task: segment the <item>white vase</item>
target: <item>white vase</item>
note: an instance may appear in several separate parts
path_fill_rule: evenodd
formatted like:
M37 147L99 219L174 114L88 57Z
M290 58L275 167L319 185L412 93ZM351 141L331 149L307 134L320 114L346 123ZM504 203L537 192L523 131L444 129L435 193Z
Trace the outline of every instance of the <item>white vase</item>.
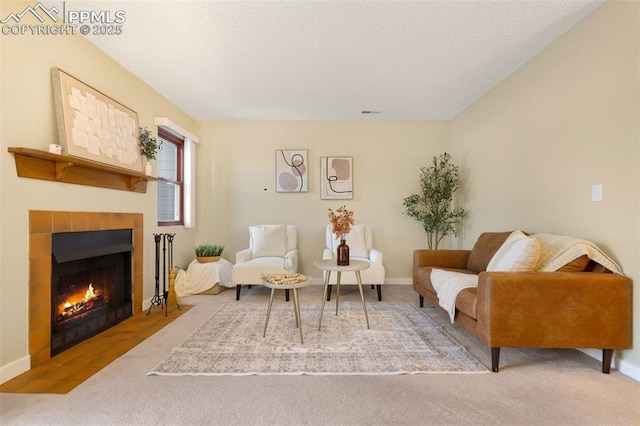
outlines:
M151 162L149 161L147 161L145 165L145 175L151 176L153 171Z

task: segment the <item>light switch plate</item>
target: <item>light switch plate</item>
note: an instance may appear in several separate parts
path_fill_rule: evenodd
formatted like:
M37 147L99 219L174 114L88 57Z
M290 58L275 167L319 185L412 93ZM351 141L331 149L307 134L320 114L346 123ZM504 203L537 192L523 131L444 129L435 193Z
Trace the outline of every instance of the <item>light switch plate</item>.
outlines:
M600 184L596 184L598 185L592 185L592 201L602 201L603 189L602 185Z

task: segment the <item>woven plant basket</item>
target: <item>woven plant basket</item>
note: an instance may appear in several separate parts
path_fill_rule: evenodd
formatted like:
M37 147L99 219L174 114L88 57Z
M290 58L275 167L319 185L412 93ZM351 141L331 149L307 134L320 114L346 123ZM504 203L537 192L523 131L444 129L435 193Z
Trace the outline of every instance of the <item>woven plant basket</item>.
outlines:
M221 256L203 257L198 256L196 257L199 263L205 263L218 262Z

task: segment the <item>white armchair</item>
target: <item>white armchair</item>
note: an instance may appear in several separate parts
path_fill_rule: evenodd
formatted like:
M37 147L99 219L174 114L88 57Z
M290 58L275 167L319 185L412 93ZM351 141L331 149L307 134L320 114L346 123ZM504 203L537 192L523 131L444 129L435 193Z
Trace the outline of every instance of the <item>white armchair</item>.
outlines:
M381 286L385 280L385 269L383 265L383 256L381 252L373 248L373 244L372 229L370 225L364 224L358 224L353 226L351 231L346 236L346 243L349 247L350 259L364 261L370 264L369 268L360 271L362 283L377 287L378 300L382 301L381 292ZM331 225L327 225L326 232L326 247L323 252L323 259L336 259L336 249L340 242L331 231ZM357 284L355 272L343 272L341 275L341 285L346 284ZM336 274L332 274L330 278L327 300L330 300L332 284L336 284ZM322 279L326 279L325 271Z
M248 248L236 253L236 262L232 270L232 281L236 288L236 300L240 299L241 285L262 285L262 274L296 274L298 264L297 237L296 227L291 225L258 225L249 227L250 240ZM285 290L286 300L289 300L289 291Z

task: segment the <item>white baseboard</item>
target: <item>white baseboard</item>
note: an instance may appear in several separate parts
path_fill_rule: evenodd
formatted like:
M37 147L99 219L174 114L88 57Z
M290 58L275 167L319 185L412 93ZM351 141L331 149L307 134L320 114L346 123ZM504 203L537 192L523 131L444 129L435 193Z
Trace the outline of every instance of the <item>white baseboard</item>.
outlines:
M0 384L4 383L14 378L27 371L31 368L30 360L30 356L28 355L24 357L0 368Z
M630 362L620 359L614 355L611 367L616 369L621 373L635 380L640 382L640 366L634 364ZM602 350L594 349L578 349L582 352L602 362Z
M413 280L410 276L409 278L389 278L385 279L385 284L394 285L411 285L413 284Z
M151 305L151 302L152 298L150 298L146 300L143 300L142 307L142 311L148 310Z
M385 285L412 285L413 283L413 279L411 278L386 278L384 284ZM320 277L316 278L311 278L311 285L324 285L324 280Z

